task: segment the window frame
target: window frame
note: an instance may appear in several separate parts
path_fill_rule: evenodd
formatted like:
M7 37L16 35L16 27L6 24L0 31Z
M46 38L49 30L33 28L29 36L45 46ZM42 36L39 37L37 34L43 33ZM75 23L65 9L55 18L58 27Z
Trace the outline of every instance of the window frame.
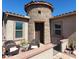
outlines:
M24 39L23 38L24 34L23 29L24 31L24 23L21 21L15 21L15 31L14 36L16 40ZM22 29L17 30L16 27L16 22L22 22ZM16 32L18 31L22 31L22 37L16 37Z
M62 36L62 22L61 21L57 21L55 22L54 23L54 27L53 28L55 29L53 29L55 37L56 36ZM56 31L57 30L61 31L60 35L56 34L55 30ZM55 26L56 24L61 26L59 27L61 28L56 28Z

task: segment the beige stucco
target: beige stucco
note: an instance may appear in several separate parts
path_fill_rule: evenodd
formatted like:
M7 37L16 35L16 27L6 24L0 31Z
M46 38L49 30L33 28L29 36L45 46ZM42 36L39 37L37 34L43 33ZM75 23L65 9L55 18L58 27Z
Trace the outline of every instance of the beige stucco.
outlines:
M75 32L76 32L76 17L77 16L73 15L69 17L65 17L63 21L63 33L64 37L66 37L67 38Z
M67 47L68 49L68 39L64 39L62 40L61 41L61 52L64 52Z
M15 25L16 21L8 20L6 26L6 40L13 40L17 42L21 40L19 39L25 39L27 42L28 38L28 23L26 22L27 23L23 22L23 37L21 38L16 38L15 35Z
M10 20L8 20L6 26L6 40L14 40L14 21Z
M25 22L24 25L24 37L27 42L28 40L28 23Z
M58 18L53 19L55 18L52 18L51 21L51 33L52 31L51 36L53 42L55 40L57 44L57 40L64 39L68 39L70 35L71 36L75 31L76 33L76 15L75 14L71 15L71 13L69 16L65 15L66 16L62 16ZM62 36L59 37L55 36L53 31L54 27L54 23L60 23L62 28L61 27L62 33L61 31L62 35ZM63 36L63 39L62 37Z

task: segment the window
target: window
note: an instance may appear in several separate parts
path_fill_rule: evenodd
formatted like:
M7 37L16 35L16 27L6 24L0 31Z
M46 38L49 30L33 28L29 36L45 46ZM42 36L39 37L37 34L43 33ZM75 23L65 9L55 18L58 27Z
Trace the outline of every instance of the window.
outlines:
M55 24L55 28L60 29L61 27L61 25Z
M15 37L18 38L22 38L23 34L23 23L19 21L17 21L16 24L16 31L15 29L16 33L15 31Z
M55 24L54 29L55 35L61 35L61 25L59 24Z
M55 34L57 35L61 35L61 30L55 30Z

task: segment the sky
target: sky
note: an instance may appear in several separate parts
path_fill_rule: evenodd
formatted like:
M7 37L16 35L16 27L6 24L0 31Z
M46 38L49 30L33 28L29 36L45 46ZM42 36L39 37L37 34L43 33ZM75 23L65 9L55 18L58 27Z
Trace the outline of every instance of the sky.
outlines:
M50 3L54 6L51 6L55 9L54 10L52 13L53 16L56 16L60 14L70 12L76 10L76 0L43 0ZM2 0L2 10L3 12L7 11L19 14L24 15L26 15L26 12L24 10L24 5L27 3L31 2L33 0Z

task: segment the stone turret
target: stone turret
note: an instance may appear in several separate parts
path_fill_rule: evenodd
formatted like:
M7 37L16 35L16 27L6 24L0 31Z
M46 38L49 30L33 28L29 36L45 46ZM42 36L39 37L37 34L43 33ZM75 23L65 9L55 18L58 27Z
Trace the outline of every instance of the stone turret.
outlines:
M31 2L25 5L25 10L28 14L30 16L29 25L28 24L29 30L28 34L29 38L28 36L29 40L30 41L31 41L35 39L40 40L40 42L44 43L45 44L51 43L50 42L50 26L49 17L50 19L52 15L51 14L53 11L52 5L46 2L43 2L39 1L37 2Z

